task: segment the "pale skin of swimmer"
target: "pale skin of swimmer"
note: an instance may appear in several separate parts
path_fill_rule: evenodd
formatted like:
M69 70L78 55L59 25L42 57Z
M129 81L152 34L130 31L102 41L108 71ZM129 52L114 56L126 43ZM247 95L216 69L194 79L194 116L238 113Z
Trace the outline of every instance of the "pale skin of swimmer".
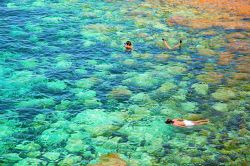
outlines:
M162 39L164 44L167 49L172 50L176 49L177 48L181 48L182 40L180 40L178 44L176 44L173 48L169 45L165 39ZM128 42L124 43L124 46L127 51L131 51L133 48L131 41L126 41Z
M180 48L182 43L182 40L178 41L180 42L178 43L172 48L167 42L164 38L162 39L164 44L167 49L172 50L177 49L175 48Z
M209 123L209 119L205 119L201 120L193 121L181 119L176 119L170 120L172 119L168 119L165 121L166 124L170 124L174 126L181 127L189 127L193 126L202 125Z

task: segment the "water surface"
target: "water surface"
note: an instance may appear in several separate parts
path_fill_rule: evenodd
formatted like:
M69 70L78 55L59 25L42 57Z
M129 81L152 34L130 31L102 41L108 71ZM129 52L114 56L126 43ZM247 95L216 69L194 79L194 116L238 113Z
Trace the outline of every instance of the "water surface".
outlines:
M249 68L250 64L249 49L249 18L244 9L239 13L232 12L233 18L228 20L225 13L229 10L218 5L218 9L225 12L213 20L198 11L204 9L202 3L187 7L188 4L169 1L113 1L51 0L47 1L37 0L23 0L17 1L7 0L0 2L0 129L0 165L87 165L100 163L111 165L149 166L154 165L247 165L249 161L249 111L250 97ZM193 120L210 118L211 124L186 129L169 126L164 123L166 118L183 118ZM181 39L183 44L181 49L167 50L161 42L164 37L172 47ZM131 52L125 52L122 44L128 40L132 41L135 49ZM239 1L237 7L242 7L244 2ZM214 12L211 7L204 12Z

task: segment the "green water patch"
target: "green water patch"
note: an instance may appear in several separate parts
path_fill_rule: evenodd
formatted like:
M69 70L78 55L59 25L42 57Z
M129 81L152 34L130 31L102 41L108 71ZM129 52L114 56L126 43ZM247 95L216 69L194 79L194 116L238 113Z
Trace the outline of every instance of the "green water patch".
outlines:
M249 61L246 51L248 47L246 43L248 33L236 30L231 32L221 28L212 28L200 30L179 26L168 26L165 20L174 15L186 15L191 18L199 13L166 10L156 0L154 5L146 1L137 0L128 2L118 1L90 1L68 0L52 1L33 0L16 2L12 1L1 2L5 15L0 14L0 18L4 28L0 29L0 44L4 45L0 53L0 125L0 165L88 165L106 161L112 163L124 161L128 165L231 165L243 165L248 160L249 116L249 72L247 68ZM184 118L190 120L210 119L210 124L188 128L177 128L164 123L166 118ZM183 40L182 49L166 50L161 38L165 38L171 47ZM125 52L123 45L128 39L132 42L134 49L130 52ZM237 47L237 42L243 44L244 48Z

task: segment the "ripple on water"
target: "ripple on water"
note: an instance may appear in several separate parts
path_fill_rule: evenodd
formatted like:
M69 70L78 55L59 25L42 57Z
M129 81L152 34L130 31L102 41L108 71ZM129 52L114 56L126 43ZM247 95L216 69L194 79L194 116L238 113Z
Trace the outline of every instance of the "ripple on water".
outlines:
M247 147L249 98L249 34L246 16L249 6L245 2L224 0L215 4L214 0L194 2L186 1L143 1L137 0L124 3L120 1L79 1L75 0L47 1L34 0L18 2L11 0L7 2L0 2L0 37L0 138L0 163L10 165L45 165L49 164L60 165L160 165L188 165L192 164L211 165L231 164L238 165L246 165ZM210 119L210 124L187 129L174 127L164 124L165 118L185 118L191 120ZM162 40L164 37L172 47L182 39L182 49L166 50ZM124 52L122 44L128 40L132 41L134 48L133 52ZM229 11L231 4L236 7Z

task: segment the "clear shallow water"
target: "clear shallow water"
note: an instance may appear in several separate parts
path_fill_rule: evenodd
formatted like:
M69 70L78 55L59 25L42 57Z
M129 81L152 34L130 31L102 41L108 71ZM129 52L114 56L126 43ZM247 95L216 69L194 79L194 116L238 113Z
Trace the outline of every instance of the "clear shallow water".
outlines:
M171 26L165 23L166 18L171 17L175 11L167 12L159 8L154 8L150 2L136 1L131 2L113 1L46 1L7 1L1 2L0 19L0 113L0 164L8 165L85 165L98 163L100 156L111 153L119 154L121 159L115 155L107 157L112 163L126 161L128 165L181 165L186 164L193 165L197 164L208 165L230 164L243 165L247 163L249 159L249 86L249 34L248 30L236 29L227 30L221 27L201 29L194 29L179 25ZM209 125L185 129L164 125L165 118L184 118L193 120L203 118L209 118L211 122ZM161 37L165 37L172 46L180 39L184 40L182 50L169 51L163 48ZM131 39L135 49L131 53L123 51L123 43ZM160 4L168 8L167 4Z

